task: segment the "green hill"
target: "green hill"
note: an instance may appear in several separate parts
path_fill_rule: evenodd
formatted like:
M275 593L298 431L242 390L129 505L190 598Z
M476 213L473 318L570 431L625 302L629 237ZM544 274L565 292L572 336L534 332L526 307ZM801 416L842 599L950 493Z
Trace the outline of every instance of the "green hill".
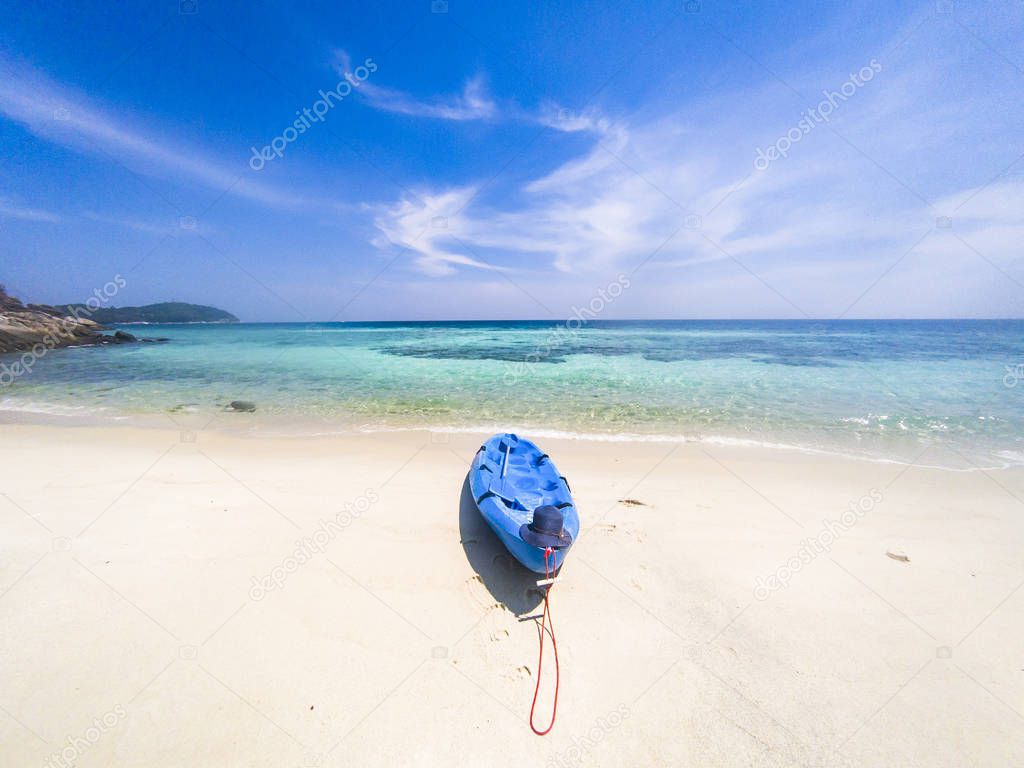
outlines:
M92 311L82 304L60 305L53 308L64 314L72 314L75 308L84 316L98 323L105 325L136 323L230 323L240 322L238 317L218 308L181 302L165 302L137 307L102 307Z

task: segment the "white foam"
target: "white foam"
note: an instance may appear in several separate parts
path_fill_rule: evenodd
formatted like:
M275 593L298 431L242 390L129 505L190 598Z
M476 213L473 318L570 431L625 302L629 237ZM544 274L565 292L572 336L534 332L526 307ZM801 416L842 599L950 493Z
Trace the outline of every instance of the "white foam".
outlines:
M954 467L942 465L933 465L893 458L846 452L839 450L747 438L727 436L696 436L680 434L592 433L545 429L510 429L506 426L438 426L404 427L367 425L356 430L363 433L424 431L442 434L483 434L488 435L511 430L532 437L556 440L576 440L592 442L627 443L657 443L676 444L689 443L751 448L762 448L903 466L914 466L919 468L959 472L991 471L1024 465L1024 454L1008 451L998 452L997 456L1007 459L1003 464L988 466ZM350 431L341 431L327 434L346 434Z
M39 402L29 400L9 398L4 398L0 403L0 411L16 412L53 415L76 415L84 412L101 411L106 409L100 408L88 408L84 406L78 406Z
M924 464L897 458L753 438L719 435L696 435L676 433L649 434L624 432L614 433L574 431L501 425L439 425L401 426L374 424L344 426L336 429L318 429L312 424L281 430L269 424L256 422L250 425L250 432L272 437L327 437L384 432L430 432L440 434L472 434L489 435L506 431L517 431L534 438L609 443L703 444L731 447L768 449L886 464L959 472L992 471L1024 465L1024 452L1009 450L998 451L991 455L1000 463L964 467ZM108 408L46 403L17 398L5 398L0 401L0 411L60 417L102 416L103 421L131 421L131 416L111 414ZM187 406L180 411L184 415L196 412Z

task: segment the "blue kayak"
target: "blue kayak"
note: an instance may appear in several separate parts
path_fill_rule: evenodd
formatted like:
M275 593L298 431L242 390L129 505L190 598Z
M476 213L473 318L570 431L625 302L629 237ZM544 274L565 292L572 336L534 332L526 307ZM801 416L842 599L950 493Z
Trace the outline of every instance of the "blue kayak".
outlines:
M510 433L496 434L482 445L473 460L469 478L472 495L482 516L514 557L527 568L538 573L545 573L545 552L549 547L553 550L555 570L561 566L569 549L579 534L579 517L567 483L548 456L530 441Z

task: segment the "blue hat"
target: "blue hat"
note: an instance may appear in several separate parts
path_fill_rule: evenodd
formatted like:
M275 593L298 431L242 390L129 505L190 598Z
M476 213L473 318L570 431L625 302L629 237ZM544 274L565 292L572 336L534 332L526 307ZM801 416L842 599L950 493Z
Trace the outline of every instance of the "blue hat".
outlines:
M569 547L572 542L572 536L563 528L564 518L563 512L554 506L547 505L535 508L532 521L521 526L519 532L520 538L527 543L542 548L552 547L556 549Z

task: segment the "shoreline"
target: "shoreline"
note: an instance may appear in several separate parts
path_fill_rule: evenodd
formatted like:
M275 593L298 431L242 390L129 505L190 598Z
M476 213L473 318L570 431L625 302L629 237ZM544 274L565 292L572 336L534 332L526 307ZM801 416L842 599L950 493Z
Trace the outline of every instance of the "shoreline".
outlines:
M64 406L64 412L10 408L4 408L0 398L0 429L8 425L21 425L84 429L92 428L197 431L207 431L232 436L262 439L340 438L357 435L419 433L442 435L475 435L484 437L508 430L534 439L614 445L699 445L788 453L813 457L954 472L993 472L1024 467L1024 456L1009 458L999 465L978 465L961 453L941 445L922 448L917 461L901 457L849 452L845 450L726 435L694 435L675 433L581 432L516 425L466 425L353 423L341 424L326 418L297 418L282 414L237 413L229 410L134 413L112 412L104 416L92 408L79 414ZM921 463L920 458L930 453L956 457L963 466Z

